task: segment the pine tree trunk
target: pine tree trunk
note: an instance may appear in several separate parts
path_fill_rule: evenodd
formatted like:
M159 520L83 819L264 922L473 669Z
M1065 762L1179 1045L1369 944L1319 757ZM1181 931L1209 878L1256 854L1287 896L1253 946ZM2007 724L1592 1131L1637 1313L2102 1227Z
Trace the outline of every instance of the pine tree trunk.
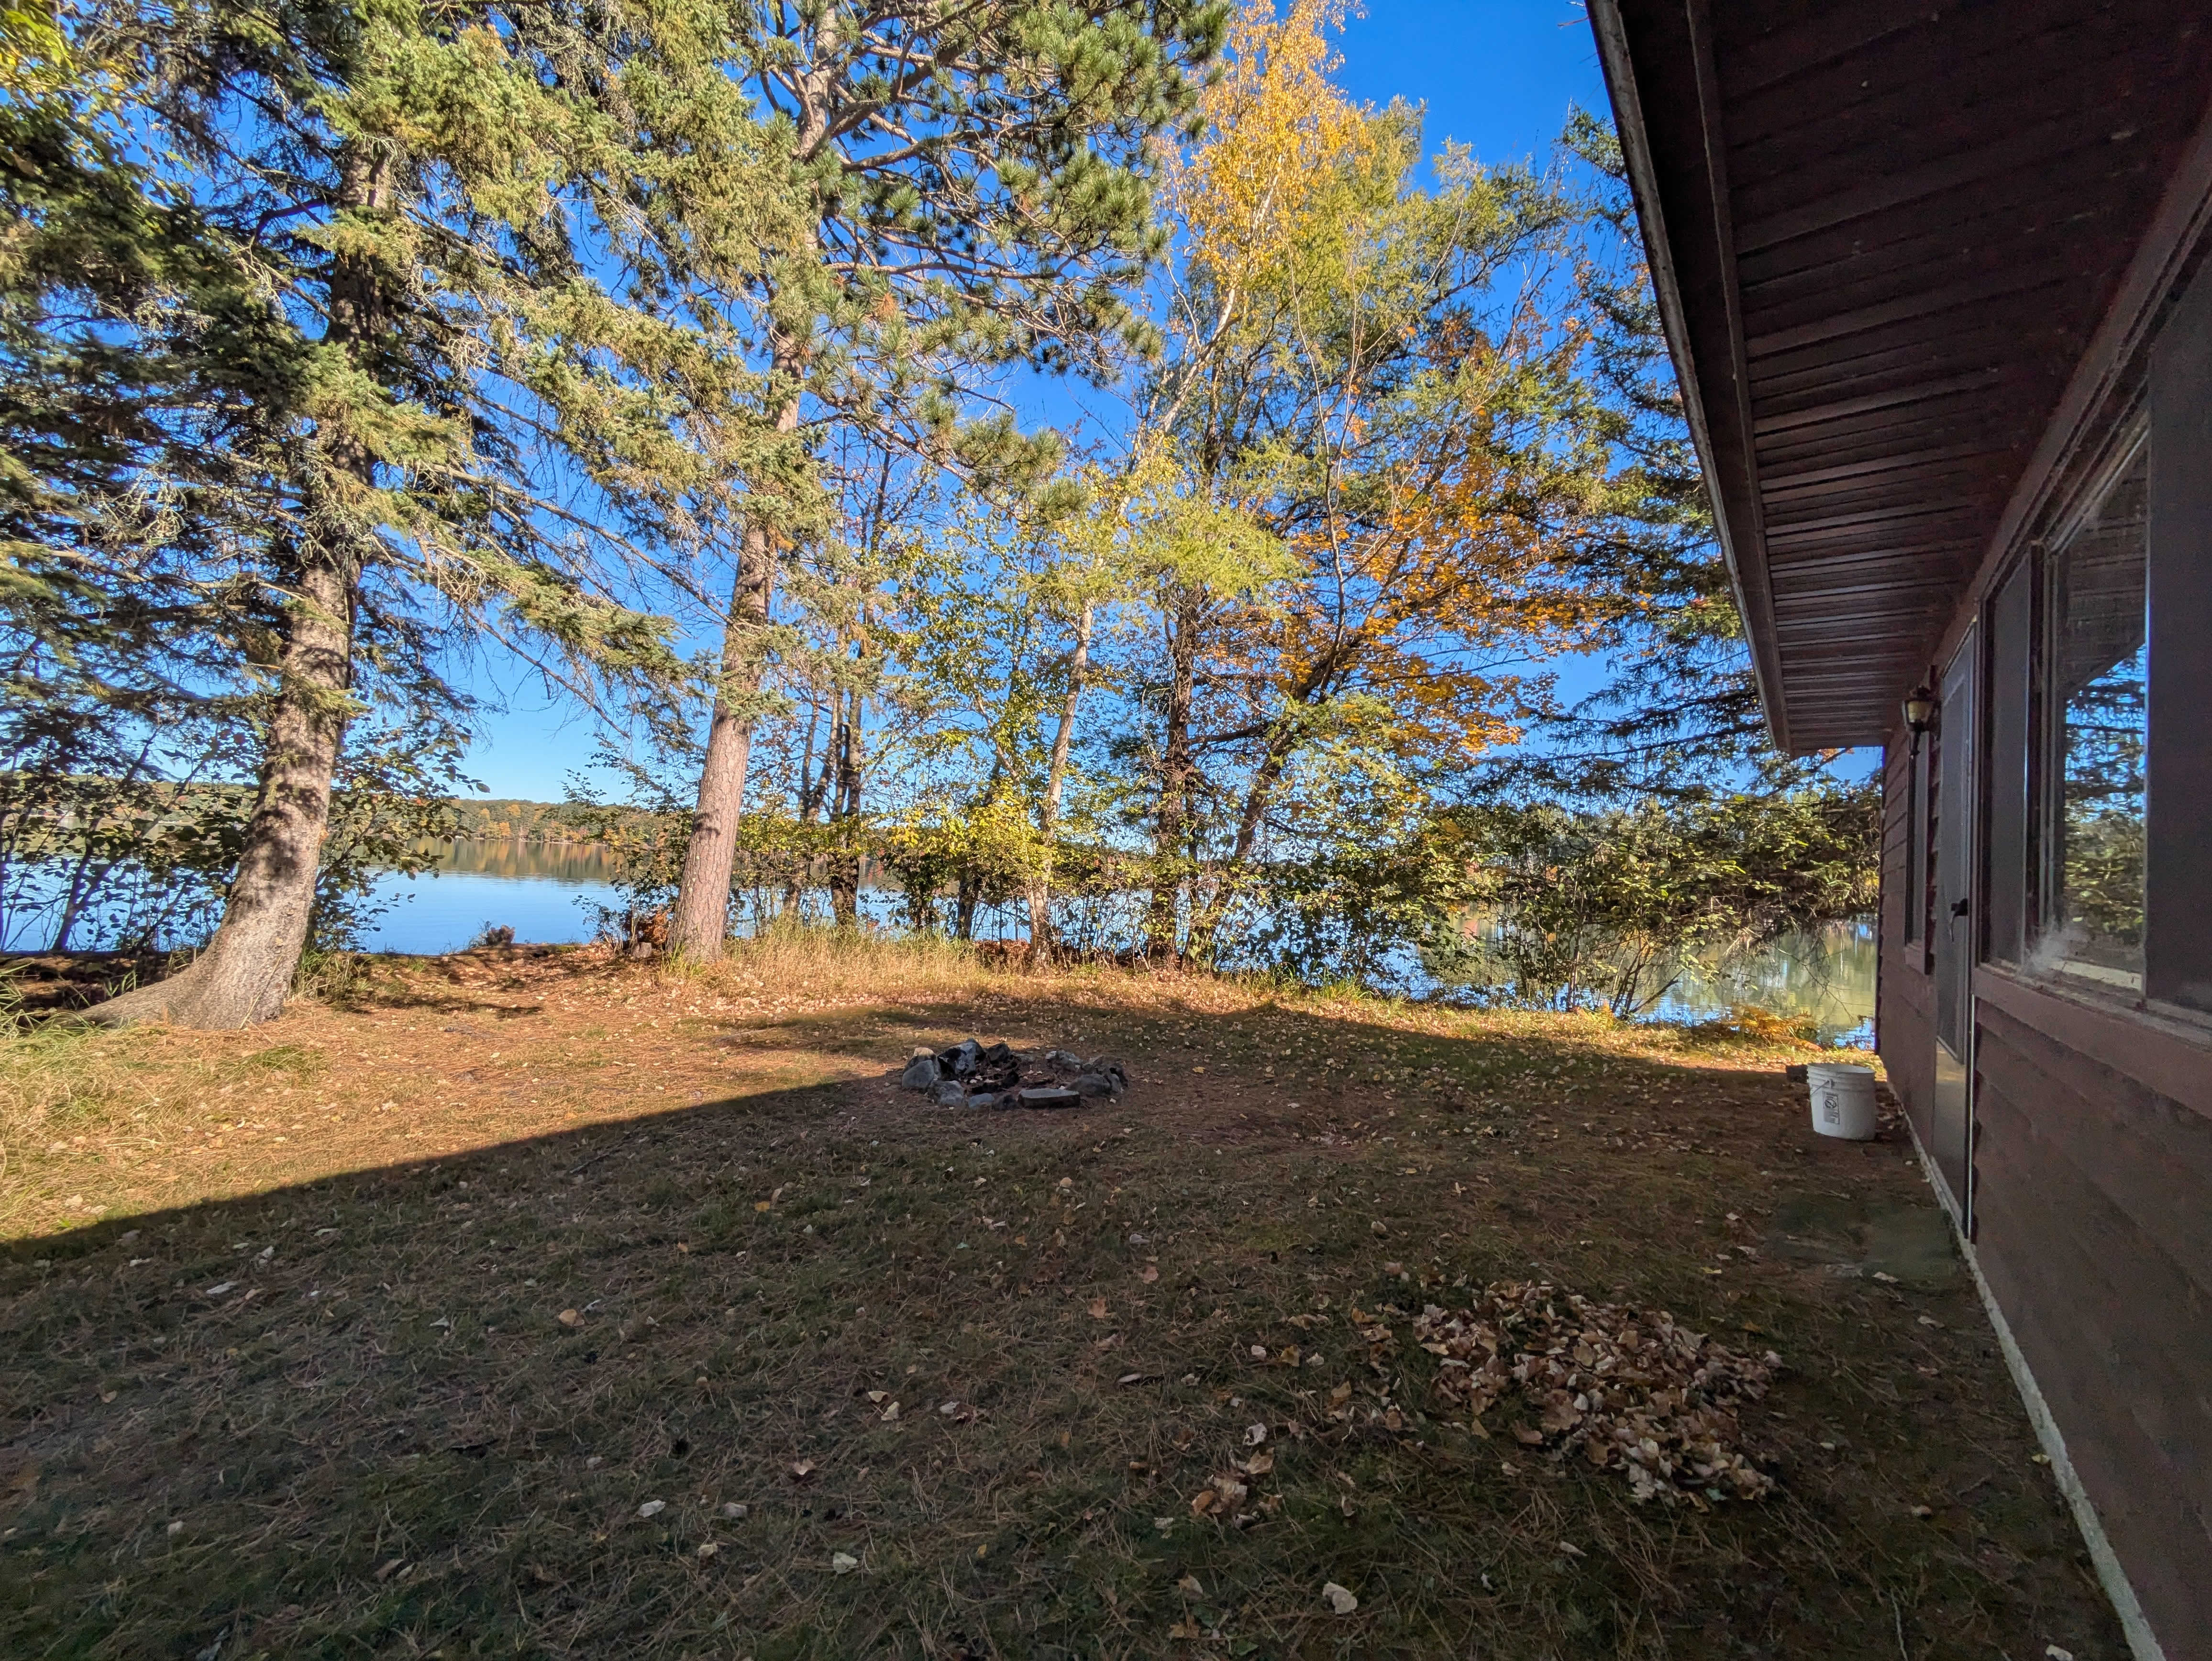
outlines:
M156 1018L200 1029L238 1028L270 1019L280 1013L306 944L337 756L348 718L353 584L349 572L334 561L320 558L300 575L298 596L290 611L260 790L221 924L205 952L184 972L96 1007L95 1017L112 1023Z
M766 669L758 652L760 636L768 621L775 553L768 526L756 522L744 531L723 643L721 672L698 790L696 808L670 928L670 952L698 963L720 958L726 935L737 833L746 784L755 719L753 705ZM796 403L787 406L789 423L778 419L781 431L796 428Z
M326 418L307 449L301 486L306 533L295 552L259 789L221 923L205 951L181 973L94 1007L94 1018L112 1024L156 1019L203 1029L241 1028L279 1015L307 943L338 753L355 704L350 695L355 608L362 566L374 543L358 496L375 482L375 456L342 415ZM371 254L342 253L332 260L325 342L358 361L383 331L387 313L386 274ZM337 207L381 210L392 205L393 156L359 146L341 155Z

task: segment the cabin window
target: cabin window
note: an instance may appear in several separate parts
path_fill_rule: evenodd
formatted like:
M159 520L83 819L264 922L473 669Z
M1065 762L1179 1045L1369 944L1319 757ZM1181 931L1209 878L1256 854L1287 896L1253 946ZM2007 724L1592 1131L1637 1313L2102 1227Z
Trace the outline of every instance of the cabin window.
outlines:
M2043 968L2140 994L2143 987L2148 660L2146 568L2148 448L2140 434L2087 508L2057 539L2050 563L2049 847L2043 929L2037 955Z
M1983 953L1988 960L2016 964L2021 959L2028 938L2031 804L2029 799L2034 599L2033 564L2023 560L1997 588L1988 606L1986 626L1987 784Z

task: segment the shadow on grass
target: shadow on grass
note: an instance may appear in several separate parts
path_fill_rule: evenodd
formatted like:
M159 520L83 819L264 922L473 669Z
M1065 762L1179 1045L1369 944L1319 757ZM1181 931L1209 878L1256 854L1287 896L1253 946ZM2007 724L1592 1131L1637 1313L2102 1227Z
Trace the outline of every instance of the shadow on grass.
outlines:
M775 1031L858 1067L894 1066L908 1042L987 1031L1123 1054L1139 1082L1127 1102L1065 1116L932 1110L880 1079L757 1093L91 1227L15 1246L0 1271L0 1395L7 1401L0 1646L9 1654L849 1656L1832 1656L2122 1652L1967 1291L1952 1277L1894 1289L1857 1275L1850 1218L1804 1205L1826 1194L1881 1217L1930 1208L1899 1147L1820 1145L1774 1068L1680 1066L1534 1024L1436 1033L1265 1005L1232 1016L1068 997L1042 1004L1015 994L811 1016ZM1779 1350L1793 1370L1744 1427L1782 1486L1759 1505L1636 1506L1620 1482L1417 1414L1401 1429L1327 1420L1332 1385L1424 1404L1426 1358L1408 1346L1371 1364L1343 1318L1356 1305L1389 1319L1488 1280L1537 1275ZM1243 1530L1192 1515L1189 1499L1242 1453L1256 1423L1276 1456ZM1358 1595L1348 1617L1321 1601L1328 1580ZM1291 1342L1320 1365L1276 1365Z

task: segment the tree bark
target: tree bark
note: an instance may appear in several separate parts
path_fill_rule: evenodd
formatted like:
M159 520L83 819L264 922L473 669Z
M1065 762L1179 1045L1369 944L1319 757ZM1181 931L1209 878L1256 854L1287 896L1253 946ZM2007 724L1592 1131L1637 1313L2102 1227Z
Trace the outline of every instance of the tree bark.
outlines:
M337 757L353 705L351 649L359 581L374 540L358 498L374 484L376 459L359 434L339 417L326 421L306 446L301 512L306 528L291 561L279 670L257 797L222 919L207 948L185 971L94 1007L93 1017L113 1025L152 1019L204 1029L236 1029L280 1014L307 942ZM332 259L325 340L359 364L375 346L389 319L386 275L372 255L347 252ZM394 158L389 150L355 145L342 155L336 206L342 210L387 210L393 197Z
M727 931L737 832L747 779L755 718L753 704L766 670L759 652L760 637L768 623L775 551L769 526L756 521L744 533L722 647L720 674L691 830L670 930L670 952L698 963L720 958ZM799 411L794 399L778 412L779 431L795 430Z
M221 923L207 949L185 971L94 1007L94 1016L112 1023L157 1018L201 1029L235 1028L269 1019L280 1013L307 941L337 759L349 716L353 572L324 557L306 564L291 605L261 787Z

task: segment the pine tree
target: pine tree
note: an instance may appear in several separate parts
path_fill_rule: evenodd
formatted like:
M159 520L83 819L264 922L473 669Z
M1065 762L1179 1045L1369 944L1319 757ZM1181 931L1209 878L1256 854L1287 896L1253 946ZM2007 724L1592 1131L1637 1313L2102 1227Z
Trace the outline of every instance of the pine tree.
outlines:
M426 654L443 631L494 630L578 684L673 670L665 624L624 604L641 569L711 533L755 435L759 386L740 335L696 299L678 228L734 213L775 229L781 175L763 167L764 130L723 73L730 19L706 0L505 9L409 0L114 3L85 13L69 43L82 69L71 95L86 189L38 205L41 235L61 250L106 214L137 213L147 230L137 280L161 302L131 308L89 288L64 252L48 270L17 273L20 362L113 360L118 342L166 374L168 397L144 396L149 370L119 362L79 431L56 431L15 496L47 520L24 536L49 564L65 564L69 515L90 499L70 470L97 465L104 498L161 508L144 525L77 539L71 581L179 596L168 623L201 660L182 690L241 689L262 701L257 794L220 928L187 971L104 1006L110 1017L235 1026L278 1010L307 937L343 735L361 709L364 653ZM129 453L97 451L110 421L134 435ZM45 581L50 611L67 615L65 581ZM211 431L225 462L205 464Z
M905 453L978 474L1035 465L1042 457L1001 421L963 421L982 378L1008 365L1103 372L1103 347L1143 335L1125 296L1158 247L1149 218L1149 141L1188 107L1187 71L1218 45L1224 10L1213 0L988 0L951 8L930 0L759 0L744 12L732 77L776 115L787 178L807 200L805 234L785 252L753 261L741 298L765 324L769 390L760 408L780 434L846 423ZM750 477L696 815L671 935L672 949L703 959L721 951L753 727L760 710L776 560L823 525L823 494L795 449Z

